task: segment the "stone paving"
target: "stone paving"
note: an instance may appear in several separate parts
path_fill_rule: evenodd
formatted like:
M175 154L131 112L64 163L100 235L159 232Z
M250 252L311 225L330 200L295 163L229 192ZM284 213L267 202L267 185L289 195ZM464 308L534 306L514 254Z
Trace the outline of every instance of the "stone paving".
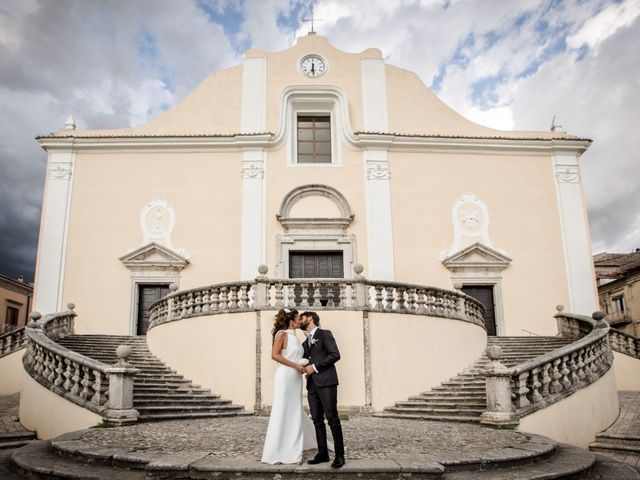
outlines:
M427 454L444 460L476 457L483 452L503 448L512 448L527 442L527 436L517 431L496 430L475 424L469 424L391 419L368 417L355 417L342 422L348 460L383 458L390 453L417 454ZM161 453L188 451L209 451L213 457L240 457L260 459L268 422L268 417L237 417L220 419L205 419L151 423L113 429L93 429L83 434L79 440L89 447L109 449L128 445L130 451Z
M19 423L18 412L19 398L21 394L14 394L16 395L4 396L0 396L0 443L5 436L5 438L16 434L23 434L30 433Z
M622 435L636 438L640 440L640 392L630 391L619 391L618 394L620 409L620 413L617 421L602 433L606 434ZM606 452L602 452L602 454L621 462L640 468L640 455L632 452L610 453Z

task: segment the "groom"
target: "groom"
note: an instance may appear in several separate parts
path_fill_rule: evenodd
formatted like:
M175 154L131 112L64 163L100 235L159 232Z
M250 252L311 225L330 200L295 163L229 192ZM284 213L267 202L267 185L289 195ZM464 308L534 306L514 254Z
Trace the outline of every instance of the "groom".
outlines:
M309 364L306 368L307 378L308 403L315 428L318 446L318 452L314 458L308 461L309 464L325 463L329 461L326 432L324 420L325 415L331 430L335 446L335 458L332 464L332 468L340 468L345 465L343 437L341 425L337 409L337 393L338 379L335 364L341 357L335 339L329 330L320 329L320 320L318 314L314 312L304 312L301 316L302 323L300 327L308 333L308 337L304 344L304 357L309 360Z

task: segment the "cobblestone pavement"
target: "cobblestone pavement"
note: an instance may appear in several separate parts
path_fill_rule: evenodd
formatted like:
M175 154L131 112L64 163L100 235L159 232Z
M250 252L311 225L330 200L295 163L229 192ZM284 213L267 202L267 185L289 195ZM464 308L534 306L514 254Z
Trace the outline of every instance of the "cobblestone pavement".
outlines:
M14 394L16 395L4 396L0 396L0 436L20 432L28 432L18 421L18 407L20 394Z
M471 424L405 420L368 417L354 417L342 422L348 459L361 459L383 458L388 453L421 454L433 455L441 459L460 459L466 457L477 457L479 452L505 447L510 447L527 442L527 436L519 432L493 429ZM98 448L122 448L127 445L130 451L161 453L185 451L210 451L214 457L252 457L260 460L268 421L268 417L237 417L220 419L202 419L186 421L173 421L143 424L115 429L93 429L85 433L80 440Z
M612 425L603 433L608 434L624 435L640 439L640 392L630 391L619 391L618 394L620 409L620 413L616 422ZM602 454L619 461L626 463L635 467L640 468L640 454L631 452L619 453L608 453L602 452Z

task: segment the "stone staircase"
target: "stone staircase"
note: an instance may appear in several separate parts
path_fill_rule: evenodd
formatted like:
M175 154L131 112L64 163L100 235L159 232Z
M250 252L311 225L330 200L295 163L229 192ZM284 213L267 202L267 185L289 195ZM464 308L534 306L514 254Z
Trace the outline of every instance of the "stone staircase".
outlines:
M406 401L399 402L375 416L414 419L471 422L480 422L480 415L486 410L486 398L484 373L491 362L484 353L481 358L472 366L463 372L429 391L410 398ZM488 346L496 345L501 347L503 352L502 362L509 368L571 343L572 339L560 337L539 337L488 337Z
M96 360L109 364L114 364L118 361L115 351L118 345L128 345L132 347L132 354L127 361L140 370L136 376L134 382L133 407L140 412L139 421L148 421L247 415L253 414L244 411L242 406L232 404L230 400L225 400L185 378L170 368L150 352L144 336L75 335L69 335L56 341L69 349Z
M595 442L589 445L589 450L607 455L613 455L614 457L618 455L628 455L640 458L640 436L625 434L604 433L597 434Z

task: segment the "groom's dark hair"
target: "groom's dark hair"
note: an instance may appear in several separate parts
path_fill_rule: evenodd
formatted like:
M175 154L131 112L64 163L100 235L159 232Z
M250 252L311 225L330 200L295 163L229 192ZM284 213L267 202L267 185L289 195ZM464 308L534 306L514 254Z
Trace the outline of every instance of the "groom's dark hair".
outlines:
M315 325L319 327L320 325L320 319L317 313L312 311L306 311L301 314L301 317L307 317L312 319Z

